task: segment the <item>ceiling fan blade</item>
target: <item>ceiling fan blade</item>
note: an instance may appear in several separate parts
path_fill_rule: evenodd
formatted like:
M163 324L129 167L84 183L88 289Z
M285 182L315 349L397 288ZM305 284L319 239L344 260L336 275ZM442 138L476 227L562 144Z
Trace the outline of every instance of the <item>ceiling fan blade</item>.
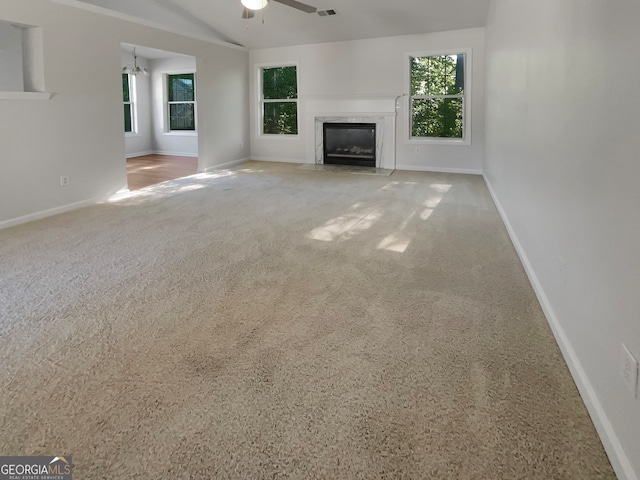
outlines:
M302 11L308 13L315 13L317 10L317 8L303 3L296 0L272 0L274 1L288 6Z
M245 19L249 19L254 18L255 14L255 12L245 7L243 7L242 18Z

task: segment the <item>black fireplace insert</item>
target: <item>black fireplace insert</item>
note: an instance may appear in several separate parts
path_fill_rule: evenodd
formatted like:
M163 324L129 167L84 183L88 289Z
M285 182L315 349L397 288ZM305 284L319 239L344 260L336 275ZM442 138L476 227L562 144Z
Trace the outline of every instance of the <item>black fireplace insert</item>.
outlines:
M351 165L376 167L376 123L323 123L323 142L324 164L330 164Z

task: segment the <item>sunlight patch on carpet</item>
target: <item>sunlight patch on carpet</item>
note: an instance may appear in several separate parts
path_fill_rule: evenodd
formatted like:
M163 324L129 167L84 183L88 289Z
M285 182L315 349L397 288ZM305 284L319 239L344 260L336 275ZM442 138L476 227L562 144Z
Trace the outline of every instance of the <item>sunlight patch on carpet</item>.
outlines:
M124 200L150 198L156 196L166 196L200 189L209 186L208 181L237 175L236 172L228 170L221 170L216 172L206 173L199 173L189 176L171 180L149 186L136 190L123 189L117 192L105 200L105 203L116 203Z

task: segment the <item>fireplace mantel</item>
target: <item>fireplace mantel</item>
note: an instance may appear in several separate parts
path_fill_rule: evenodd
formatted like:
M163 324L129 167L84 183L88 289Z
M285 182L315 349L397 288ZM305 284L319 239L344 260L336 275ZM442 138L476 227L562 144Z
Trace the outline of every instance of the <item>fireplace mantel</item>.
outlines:
M374 96L366 96L354 95L346 96L309 97L305 101L306 120L307 132L311 133L308 137L306 148L307 152L307 163L323 163L322 156L322 123L326 122L361 123L376 123L377 147L376 155L378 168L393 169L395 165L395 139L396 101L398 96L394 95Z

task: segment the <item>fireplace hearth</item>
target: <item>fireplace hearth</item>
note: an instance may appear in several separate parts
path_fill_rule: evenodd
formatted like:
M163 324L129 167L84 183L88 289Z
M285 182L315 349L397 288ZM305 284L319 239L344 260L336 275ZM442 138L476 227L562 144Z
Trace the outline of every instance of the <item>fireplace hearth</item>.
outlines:
M374 167L376 166L376 123L339 123L327 122L323 124L323 156L325 164L351 165Z

